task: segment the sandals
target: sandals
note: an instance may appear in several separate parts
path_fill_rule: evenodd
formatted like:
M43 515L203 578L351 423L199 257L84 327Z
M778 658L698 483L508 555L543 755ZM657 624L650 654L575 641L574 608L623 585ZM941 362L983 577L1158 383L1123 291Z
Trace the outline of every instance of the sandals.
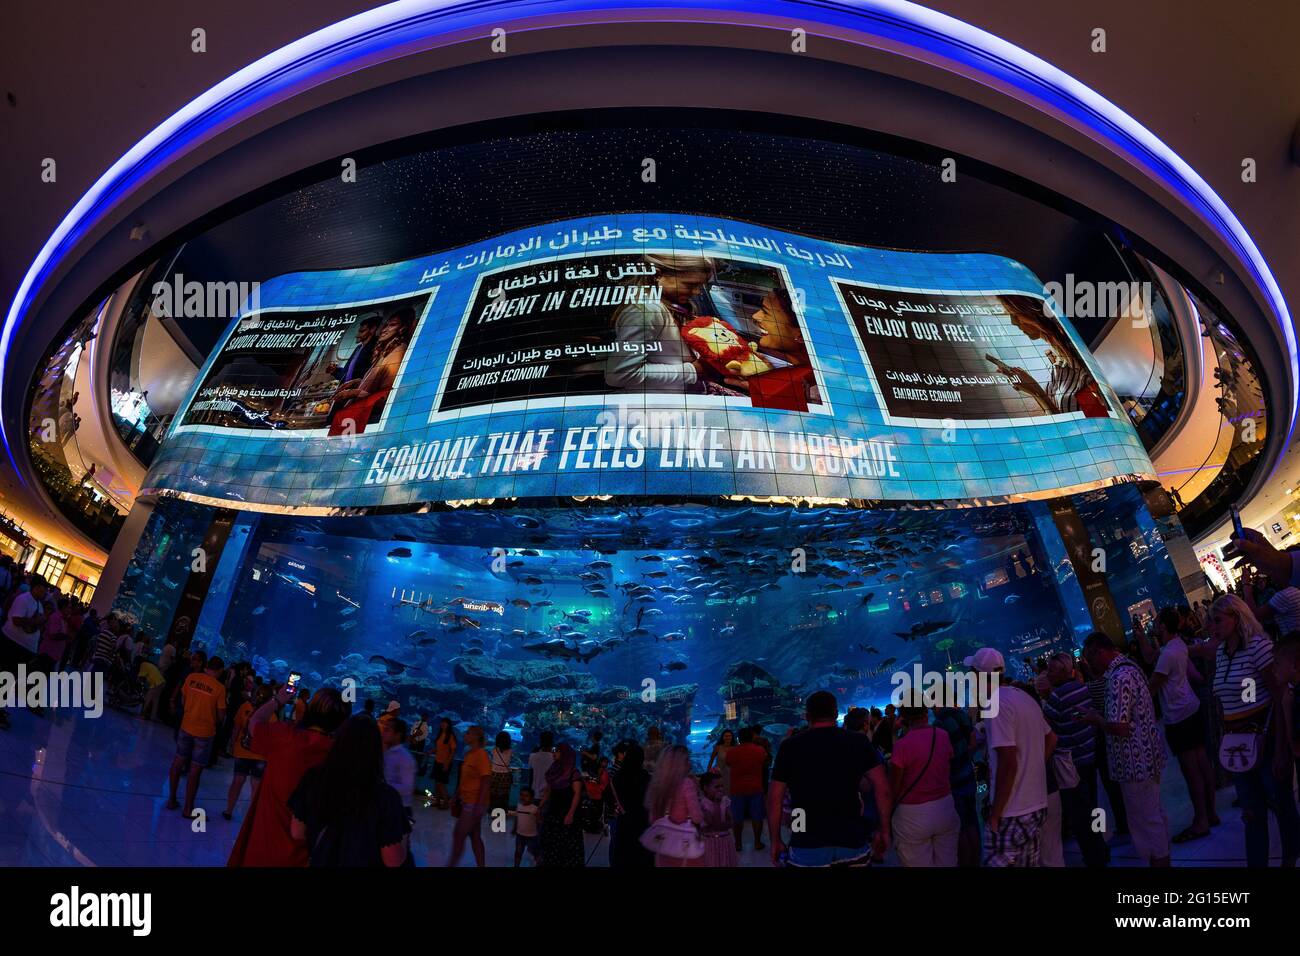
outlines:
M1182 844L1205 838L1211 836L1211 830L1207 830L1199 833L1188 827L1172 838L1171 842L1175 844Z

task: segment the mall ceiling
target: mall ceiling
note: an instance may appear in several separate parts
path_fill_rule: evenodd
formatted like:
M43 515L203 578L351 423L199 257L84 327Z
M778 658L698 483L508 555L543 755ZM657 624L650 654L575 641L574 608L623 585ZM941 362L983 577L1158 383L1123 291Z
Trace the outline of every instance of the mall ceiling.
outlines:
M144 133L204 90L255 59L307 33L375 5L364 0L221 0L133 0L129 7L57 0L8 0L0 33L0 75L5 93L0 120L0 294L7 305L30 262L55 226L91 183ZM1294 37L1300 34L1300 3L1267 0L1245 7L1205 0L1092 0L1087 4L1025 0L933 0L930 5L1026 48L1078 78L1130 113L1183 156L1234 210L1267 258L1289 303L1300 303L1300 167L1291 158L1291 144L1300 116L1300 64L1294 56ZM1283 489L1300 483L1300 461L1292 450L1259 508L1279 508ZM82 552L53 522L23 514L34 534L53 544ZM6 508L15 480L6 463L0 470L0 508ZM58 160L58 182L41 183L41 162L48 156ZM207 53L190 52L190 33L197 26L207 31ZM1257 160L1258 181L1241 182L1241 162L1246 156ZM1092 30L1106 29L1107 52L1091 52Z

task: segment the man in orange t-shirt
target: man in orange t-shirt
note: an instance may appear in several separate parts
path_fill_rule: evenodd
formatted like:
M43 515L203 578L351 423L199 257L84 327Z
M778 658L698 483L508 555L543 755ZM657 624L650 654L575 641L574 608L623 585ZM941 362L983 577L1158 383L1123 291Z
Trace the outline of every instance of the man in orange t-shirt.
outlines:
M227 690L217 677L224 667L223 661L217 656L207 661L205 669L191 672L180 689L183 707L183 715L177 739L177 752L170 769L168 810L177 808L177 791L181 774L188 772L183 816L192 818L200 777L209 760L217 729L224 720Z

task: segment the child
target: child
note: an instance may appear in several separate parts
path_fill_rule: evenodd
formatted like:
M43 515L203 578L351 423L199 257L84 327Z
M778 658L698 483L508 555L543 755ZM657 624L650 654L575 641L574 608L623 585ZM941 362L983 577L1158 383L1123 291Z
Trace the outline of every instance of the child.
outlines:
M732 832L733 821L730 806L730 798L725 795L721 773L707 772L700 777L701 797L701 809L704 819L701 834L704 840L705 852L702 865L710 867L736 867L738 863Z
M515 842L514 867L520 867L526 849L537 862L539 852L538 825L538 806L533 803L534 794L531 788L521 788L517 808L510 814L515 817Z
M587 777L584 784L586 800L584 805L583 816L584 829L589 833L602 833L606 808L606 795L610 786L609 761L607 757L600 757L597 763L595 772Z

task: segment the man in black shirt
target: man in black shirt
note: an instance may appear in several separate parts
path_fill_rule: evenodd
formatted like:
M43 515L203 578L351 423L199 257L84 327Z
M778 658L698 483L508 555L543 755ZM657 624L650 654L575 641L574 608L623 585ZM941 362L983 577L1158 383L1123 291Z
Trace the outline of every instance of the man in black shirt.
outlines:
M891 703L886 706L883 718L876 726L871 736L872 742L879 751L887 756L892 753L892 747L895 737L896 727L895 706Z
M768 821L773 864L780 865L786 849L782 839L783 802L788 791L791 805L789 865L806 867L825 866L867 866L889 847L891 796L888 781L876 749L865 735L852 733L837 727L838 705L832 693L821 691L811 694L806 703L807 729L783 741L777 753L768 794ZM869 777L881 820L874 843L870 842L867 823L863 816L862 777Z

